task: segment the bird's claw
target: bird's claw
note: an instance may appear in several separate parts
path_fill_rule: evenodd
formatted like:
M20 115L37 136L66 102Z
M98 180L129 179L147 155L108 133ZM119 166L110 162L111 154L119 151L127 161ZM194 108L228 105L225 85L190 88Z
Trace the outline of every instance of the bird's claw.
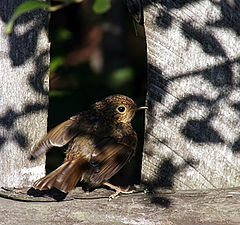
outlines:
M120 187L115 187L116 192L113 194L109 196L109 201L111 201L113 199L118 198L121 193L125 194L129 194L134 192L134 190L128 190L132 187L129 186L128 187L124 189Z

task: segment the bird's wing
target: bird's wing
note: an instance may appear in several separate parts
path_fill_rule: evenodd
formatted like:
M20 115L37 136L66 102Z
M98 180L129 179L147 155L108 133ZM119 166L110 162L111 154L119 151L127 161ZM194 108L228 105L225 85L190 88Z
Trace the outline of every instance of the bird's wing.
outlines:
M61 147L68 143L68 142L78 134L79 130L79 124L77 120L77 117L71 117L70 119L60 124L48 132L42 139L35 147L33 151L31 153L31 158L34 159L41 155L42 154L46 153L50 148L55 147Z
M101 184L103 182L108 180L120 170L131 158L134 155L136 146L137 138L135 132L133 134L132 141L136 143L131 143L129 146L126 142L118 143L111 138L105 138L100 141L96 146L96 149L93 151L92 156L90 163L94 168L92 175L91 174L89 182L95 185Z

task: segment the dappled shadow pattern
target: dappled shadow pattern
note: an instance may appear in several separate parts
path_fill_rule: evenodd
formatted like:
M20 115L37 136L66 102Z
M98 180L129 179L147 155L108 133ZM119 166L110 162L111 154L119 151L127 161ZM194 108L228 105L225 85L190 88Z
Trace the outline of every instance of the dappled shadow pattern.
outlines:
M201 95L189 95L185 97L184 97L177 102L172 108L171 111L166 113L166 116L169 117L174 117L175 115L179 115L185 112L190 104L194 102L196 102L201 105L203 105L210 108L213 103L213 101Z
M232 145L232 150L234 153L238 153L239 155L240 151L240 136L239 136ZM233 110L234 109L240 113L240 102L236 102L238 103L234 103L232 106ZM240 117L240 114L239 115Z
M163 7L160 11L158 17L157 15L156 23L159 27L168 29L167 28L171 25L172 17L169 12L169 10L174 9L179 9L183 7L187 4L192 4L190 3L201 1L199 0L177 0L173 1L169 0L170 1L158 0L140 0L142 1L136 0L127 0L127 6L129 10L129 11L135 20L137 22L142 25L143 25L144 21L143 14L143 9L150 5L157 3L161 4Z
M213 3L214 4L220 7L221 11L221 18L218 20L214 22L210 22L206 25L217 27L220 28L224 28L231 29L238 35L240 35L240 26L239 22L240 14L240 4L239 0L229 1L231 0L223 0L219 1L212 1Z
M208 82L215 87L218 91L218 95L214 98L210 99L205 96L197 94L186 95L185 97L178 99L178 100L171 109L166 115L167 117L174 118L175 116L179 116L188 110L190 106L190 104L194 102L207 108L209 111L208 115L204 118L200 120L188 120L182 130L182 134L188 138L198 143L224 143L224 137L221 137L218 131L213 128L210 124L218 115L219 109L219 103L223 100L227 99L234 89L238 88L238 84L233 82L233 72L231 68L233 66L237 63L240 63L240 58L237 58L233 60L227 60L221 64L217 66L213 66L206 69L191 72L184 74L180 74L177 76L168 80L170 82L175 80L179 80L190 77L202 77ZM238 105L235 104L231 107L235 110L238 110Z
M232 151L235 153L238 153L239 155L240 151L240 137L233 143L232 147Z
M9 47L8 55L13 69L14 69L27 63L33 62L34 65L31 74L17 74L27 78L26 84L31 88L25 90L33 91L32 96L36 95L36 99L42 99L41 102L35 101L29 102L22 106L23 110L21 111L16 110L14 104L13 106L9 106L5 109L1 109L0 124L0 129L6 130L0 138L0 150L6 142L11 141L16 143L22 149L26 149L29 147L30 141L24 131L17 129L15 125L19 119L28 115L47 109L48 105L47 101L48 89L44 88L47 86L44 80L50 66L44 64L44 57L48 57L48 51L41 52L37 52L37 45L39 42L39 36L42 30L47 28L49 19L47 10L42 9L38 9L21 15L15 22L12 33L7 36ZM7 24L17 6L23 2L22 0L10 1L6 0L2 0L0 11L0 20ZM30 95L30 93L26 93L26 95ZM50 46L46 46L46 49ZM38 97L40 96L46 96L44 97Z
M152 175L156 178L153 182L143 182L150 190L151 194L158 188L172 189L174 185L174 178L178 176L179 172L189 166L195 168L197 173L201 173L203 169L207 170L207 163L202 167L198 167L199 162L194 159L187 161L182 153L181 148L178 153L178 146L186 145L187 155L191 155L191 149L213 151L218 152L231 166L236 168L235 162L231 161L222 149L222 146L236 154L240 154L240 136L237 132L237 127L230 115L236 116L240 110L239 102L234 103L236 96L240 86L239 73L240 58L232 44L228 48L227 37L235 42L239 41L235 35L240 35L240 26L238 22L240 18L240 2L224 0L206 2L194 0L190 1L176 1L144 0L142 4L147 16L146 21L148 31L149 49L148 80L148 103L149 108L147 118L148 123L146 130L149 135L156 136L157 140L167 147L167 149L187 162L179 166L170 158L160 158L157 153L162 151L153 143L146 145L144 153L147 157L144 175ZM194 15L195 2L199 4L199 10L204 10L206 6L216 7L214 12L209 11L207 15L199 16L199 20ZM169 206L172 201L165 201L163 194L159 199L153 193L151 202ZM187 52L174 52L178 48L174 45L179 45L182 50ZM165 54L169 51L169 58L165 60L161 48ZM190 63L186 67L174 63ZM219 29L214 28L226 28L222 35ZM156 166L156 158L160 161L160 165ZM179 134L179 143L170 143L177 140ZM200 64L197 57L205 57L203 61L199 58ZM158 129L167 133L159 134ZM156 174L151 169L158 170ZM149 10L148 5L154 6ZM196 48L196 55L194 55L194 48ZM208 181L209 177L202 178ZM228 129L233 135L227 133ZM154 48L160 48L159 52ZM209 145L209 148L201 147ZM210 160L204 158L198 160ZM193 65L191 65L191 56L192 58ZM177 69L173 72L172 67ZM160 120L158 115L163 116ZM156 25L159 29L158 35ZM229 112L222 110L226 108ZM151 21L151 12L153 17Z
M1 127L9 131L8 136L9 137L0 137L0 150L1 152L1 147L8 141L13 141L18 144L18 146L22 149L29 147L29 141L26 134L22 131L18 130L15 129L15 124L18 119L29 114L31 114L35 112L38 112L42 110L46 110L48 106L47 104L41 104L39 103L35 104L27 104L22 112L17 112L12 109L8 109L0 118L0 129ZM9 134L12 133L10 137Z
M152 197L150 194L151 198L150 196L150 202L153 204L166 208L170 208L172 201L168 198L164 196L164 194L161 195L161 194L156 195L152 194Z
M198 76L202 77L208 82L212 85L217 88L219 88L219 91L221 91L221 95L225 95L226 96L236 84L233 84L233 77L232 66L237 63L240 63L240 59L239 57L233 60L227 60L224 62L219 64L219 65L208 67L206 69L202 69L189 72L182 74L180 74L175 77L169 79L168 82L169 82L190 77L198 77Z
M49 66L45 64L44 63L44 57L48 57L49 52L47 50L39 55L36 56L34 62L35 66L35 70L34 73L29 75L29 84L32 88L35 91L40 94L44 95L48 95L48 89L46 89L44 81L47 71L48 73L49 67ZM38 69L41 68L40 70Z
M205 120L191 120L187 121L186 125L184 126L182 130L182 134L186 136L189 139L195 141L193 142L202 143L224 143L223 139L220 136L218 132L214 130L214 129L209 123L209 121L204 119Z
M149 98L161 104L162 100L169 91L168 86L174 82L179 82L187 78L194 77L200 77L213 86L218 94L213 98L209 99L208 97L198 94L192 94L186 95L182 98L178 98L176 102L165 115L168 118L175 118L176 116L180 116L189 110L191 103L194 103L200 106L204 106L208 110L208 114L201 119L191 119L185 123L181 129L181 133L188 139L197 143L225 143L225 137L210 124L215 120L219 113L219 106L220 102L225 101L235 89L239 87L239 84L233 78L235 72L234 66L239 65L240 61L240 57L232 58L228 58L225 48L215 36L213 32L200 26L194 26L191 20L183 21L179 20L181 31L185 38L190 42L197 42L203 51L210 56L222 57L225 60L217 65L207 66L205 68L191 71L167 78L162 75L162 71L153 65L149 64ZM143 8L151 4L159 3L161 8L155 22L158 27L162 29L168 29L172 24L173 19L176 19L172 10L179 9L188 5L200 1L168 1L155 0L151 1L143 1ZM221 1L211 3L220 7L222 15L221 20L206 24L210 26L214 26L224 28L224 27L232 29L239 35L240 26L237 22L240 16L238 3L234 1ZM233 144L232 149L234 153L240 152L236 149L240 149L240 143L238 138ZM240 107L239 107L236 103L232 108L238 112ZM150 106L149 112L150 111L153 103L149 100Z
M188 40L196 40L201 46L204 52L210 55L217 56L221 56L226 57L226 54L224 50L219 42L210 32L205 30L206 29L195 28L188 22L184 22L182 25L182 29L185 36Z
M38 39L39 34L43 27L47 28L48 24L48 20L47 11L43 9L38 9L24 14L24 16L20 16L14 23L14 27L19 26L23 26L20 28L18 33L13 30L13 31L8 37L10 47L9 54L13 66L19 66L25 63L29 59L35 55L35 51L37 47ZM17 6L23 2L22 0L10 1L6 0L2 0L2 5L5 7L0 8L0 17L2 21L6 24L10 19L13 13ZM30 28L26 29L26 24Z
M164 195L164 193L161 193L161 190L172 190L174 187L174 179L177 175L179 173L190 166L193 167L197 166L199 162L194 159L190 158L188 159L183 163L177 166L173 163L173 159L172 157L168 157L168 158L163 159L159 165L158 170L156 174L154 179L151 181L143 181L142 184L148 189L149 193L150 202L154 204L158 205L162 207L169 208L171 205L171 200Z
M158 27L162 27L160 28L167 29L170 25L171 27L172 22L172 18L171 17L166 11L161 11L163 12L160 12L156 19L156 25L157 23Z
M182 164L177 166L173 164L173 159L174 158L170 157L162 160L161 164L160 164L157 172L156 177L153 181L149 182L144 182L143 184L147 186L150 191L153 191L157 189L158 188L172 189L174 186L174 178L178 173L182 171L186 168L190 166L195 166L199 163L196 160L192 159L188 159Z
M171 22L173 17L171 14L171 10L176 9L180 9L186 6L191 4L200 2L200 0L177 0L175 1L171 0L167 1L161 0L141 0L141 6L139 6L139 1L135 0L128 0L131 2L130 6L132 15L138 15L138 19L137 22L142 21L144 19L139 17L144 15L143 14L142 10L148 6L148 5L152 5L156 3L160 4L162 7L159 14L156 18L156 24L160 27L165 29L171 26ZM240 26L239 22L240 12L240 8L239 1L219 0L221 1L212 1L212 4L215 4L221 11L221 16L219 20L213 22L209 22L205 25L215 27L232 29L237 35L240 35ZM211 35L207 37L205 34L209 32L203 31L202 35L208 39L212 37L214 41L216 39ZM214 47L216 43L212 43ZM199 39L199 37L196 38ZM221 46L220 47L221 50Z
M4 144L6 142L6 138L1 136L0 137L0 150L1 148Z

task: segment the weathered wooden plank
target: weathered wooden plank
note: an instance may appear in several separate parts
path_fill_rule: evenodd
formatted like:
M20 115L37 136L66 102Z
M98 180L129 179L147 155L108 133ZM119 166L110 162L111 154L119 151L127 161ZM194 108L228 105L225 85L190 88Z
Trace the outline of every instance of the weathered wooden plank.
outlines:
M48 17L48 13L44 10L37 10L33 12L25 14L17 20L12 33L9 36L5 34L5 27L16 7L24 1L21 0L2 0L0 3L0 49L1 53L0 62L0 186L19 187L30 186L32 182L41 177L45 174L45 156L35 162L30 162L27 158L30 151L34 144L43 136L47 129L48 84L49 61L50 59L49 54L50 46L47 33Z
M159 187L166 187L176 189L202 189L240 186L240 175L239 171L240 159L239 115L240 77L239 72L240 64L240 49L239 26L235 22L240 19L237 8L229 2L201 0L199 1L144 1L144 25L146 33L149 83L147 101L149 108L146 118L146 130L142 168L142 179L144 183L153 184Z
M83 192L79 187L70 192L68 197L62 202L54 202L49 198L45 198L45 202L40 202L44 199L35 198L35 202L30 202L16 201L3 198L0 198L0 224L9 224L13 225L18 224L37 224L41 225L62 224L80 224L87 225L94 224L103 225L112 224L121 225L125 224L134 225L138 224L145 225L188 225L197 224L212 225L239 224L240 218L239 212L240 208L239 200L240 192L238 188L200 191L188 191L166 192L155 194L141 192L126 195L122 195L118 198L108 202L108 197L112 191L101 188L89 193ZM16 198L30 198L26 196L27 190L0 190L0 194L5 191L10 197L11 193Z

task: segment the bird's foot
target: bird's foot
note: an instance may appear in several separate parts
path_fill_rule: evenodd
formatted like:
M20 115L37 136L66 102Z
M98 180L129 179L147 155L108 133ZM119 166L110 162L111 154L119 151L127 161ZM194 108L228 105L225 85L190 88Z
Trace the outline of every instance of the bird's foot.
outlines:
M115 193L109 196L109 201L115 198L120 197L118 196L122 193L127 194L133 193L135 191L130 189L132 188L129 186L126 188L122 188L118 186L113 185L107 182L105 182L104 185L107 186L116 191Z

